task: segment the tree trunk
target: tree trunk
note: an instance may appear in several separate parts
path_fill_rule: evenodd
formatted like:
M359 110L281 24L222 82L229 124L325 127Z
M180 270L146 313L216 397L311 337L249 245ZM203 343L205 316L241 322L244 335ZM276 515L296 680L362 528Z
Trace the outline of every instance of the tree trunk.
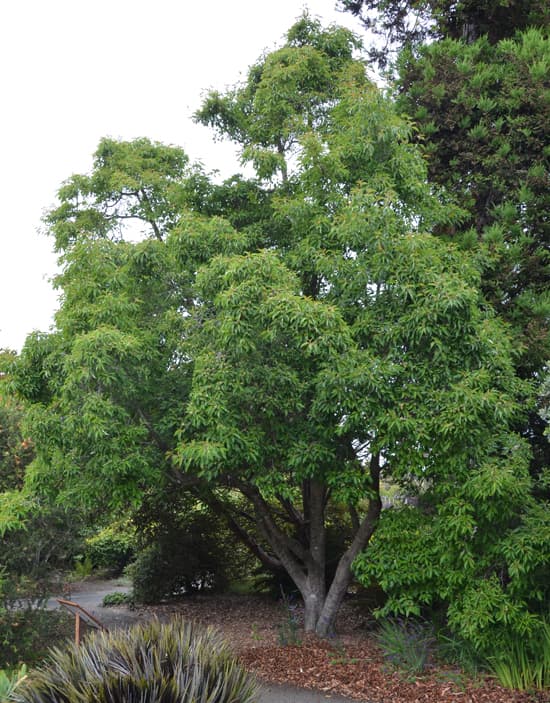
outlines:
M381 509L379 490L379 478L380 470L379 457L375 455L370 461L371 497L366 515L356 531L352 543L340 559L333 581L327 594L325 572L326 556L325 504L327 497L327 486L312 478L303 482L302 493L304 517L303 524L308 526L308 544L304 544L281 530L274 519L269 506L262 497L258 488L244 482L239 482L238 487L254 506L258 526L271 547L281 565L292 579L300 592L304 603L304 627L307 632L314 632L323 638L333 633L335 619L352 577L351 566L354 559L367 545L376 528ZM242 540L251 548L250 540Z
M319 574L317 578L311 578L311 575L308 575L307 584L301 593L304 604L304 628L306 632L315 632L320 615L322 611L325 599L325 579L324 574Z
M316 625L322 610L326 594L325 573L326 554L325 505L326 488L323 484L313 479L309 479L303 486L303 496L304 516L309 527L308 539L309 543L309 552L306 562L307 575L301 590L304 603L304 627L307 632L315 632Z
M370 473L373 496L369 501L367 513L359 527L350 546L342 556L338 564L337 569L315 628L315 633L323 638L333 634L335 621L338 610L346 593L352 577L351 566L356 557L368 544L377 526L382 506L379 488L380 464L378 455L374 455L371 459L370 466Z

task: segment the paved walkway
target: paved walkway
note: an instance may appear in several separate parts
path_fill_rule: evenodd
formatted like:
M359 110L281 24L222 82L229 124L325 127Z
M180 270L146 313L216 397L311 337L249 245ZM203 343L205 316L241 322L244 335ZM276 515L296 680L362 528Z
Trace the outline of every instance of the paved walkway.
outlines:
M125 627L144 621L144 616L123 606L105 608L100 605L104 597L107 593L119 592L124 593L130 590L129 586L113 581L89 581L78 585L70 595L62 596L65 598L79 604L106 626L110 628ZM257 703L328 703L361 703L350 699L300 688L264 683L261 688ZM56 599L52 598L48 601L47 608L56 609L60 607Z
M305 689L297 688L289 686L279 686L271 684L264 684L257 702L259 703L327 703L328 700L331 703L362 703L356 700L352 701L349 699L329 694L325 694Z

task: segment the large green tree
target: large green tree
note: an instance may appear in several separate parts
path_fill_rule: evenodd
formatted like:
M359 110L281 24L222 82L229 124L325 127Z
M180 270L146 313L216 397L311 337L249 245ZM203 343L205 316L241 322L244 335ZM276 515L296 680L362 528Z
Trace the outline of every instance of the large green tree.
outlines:
M432 487L447 497L464 477L501 471L500 458L515 441L507 427L517 417L524 388L515 377L509 338L480 295L478 261L431 234L456 222L460 213L428 184L424 159L411 141L411 127L367 78L364 63L353 56L361 44L347 29L324 28L306 15L289 30L283 47L262 57L234 89L208 95L196 118L239 145L243 161L253 165L257 178L212 185L201 171L189 166L180 151L142 140L130 143L101 142L91 176L73 177L60 191L61 205L46 218L62 256L63 269L57 282L63 294L54 334L29 339L18 364L15 386L34 405L28 419L39 455L28 477L73 501L138 502L149 485L165 481L168 490L191 490L209 504L267 567L287 570L304 598L306 629L328 634L351 578L351 564L374 535L381 513L380 480L384 475L416 495ZM334 578L326 583L327 522L332 510L347 511L352 536L338 555ZM518 505L528 498L529 477L521 454L511 472L518 480ZM145 224L144 239L136 244L124 239L122 226L129 218Z

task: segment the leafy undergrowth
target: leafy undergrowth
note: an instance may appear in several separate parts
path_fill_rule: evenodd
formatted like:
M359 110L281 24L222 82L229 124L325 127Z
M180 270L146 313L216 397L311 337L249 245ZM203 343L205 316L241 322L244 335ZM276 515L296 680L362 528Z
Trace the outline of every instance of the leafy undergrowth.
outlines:
M542 703L550 700L544 693L523 693L502 688L490 677L468 678L457 669L428 668L428 673L411 677L389 666L374 638L368 618L360 614L351 603L345 603L337 623L338 639L334 641L322 641L310 636L304 637L299 645L283 645L280 638L281 625L288 621L288 612L270 599L254 596L199 596L168 604L140 609L142 617L153 615L166 620L176 614L201 623L213 625L220 629L246 668L255 673L263 680L317 690L327 694L335 694L370 703ZM299 620L300 613L298 608L294 613Z
M47 655L49 648L53 646L59 646L74 636L74 620L69 614L38 609L23 610L0 613L0 668L7 668L16 667L23 662L31 666L43 660Z

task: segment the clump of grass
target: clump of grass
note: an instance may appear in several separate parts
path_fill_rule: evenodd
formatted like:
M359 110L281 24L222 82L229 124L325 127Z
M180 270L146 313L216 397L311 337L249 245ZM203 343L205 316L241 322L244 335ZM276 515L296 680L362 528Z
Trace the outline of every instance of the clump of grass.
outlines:
M53 649L48 665L33 671L11 698L19 703L80 703L84 701L107 701L111 703L178 703L182 701L215 701L219 703L253 703L257 694L255 682L238 663L221 637L213 630L199 630L195 625L177 619L167 624L154 622L134 627L130 630L94 633L78 647L74 643L63 650Z
M497 655L488 657L488 662L491 670L501 685L507 688L522 690L542 690L550 688L550 623L544 622L534 637L528 637L522 640L510 638L505 649Z
M388 619L382 620L378 630L375 634L375 638L382 650L386 661L394 667L403 671L410 676L416 676L425 670L430 656L434 639L431 629L424 623L410 620Z
M444 663L459 667L468 677L475 678L479 676L486 670L486 663L484 659L471 643L451 633L438 632L437 640L437 653L438 659Z

